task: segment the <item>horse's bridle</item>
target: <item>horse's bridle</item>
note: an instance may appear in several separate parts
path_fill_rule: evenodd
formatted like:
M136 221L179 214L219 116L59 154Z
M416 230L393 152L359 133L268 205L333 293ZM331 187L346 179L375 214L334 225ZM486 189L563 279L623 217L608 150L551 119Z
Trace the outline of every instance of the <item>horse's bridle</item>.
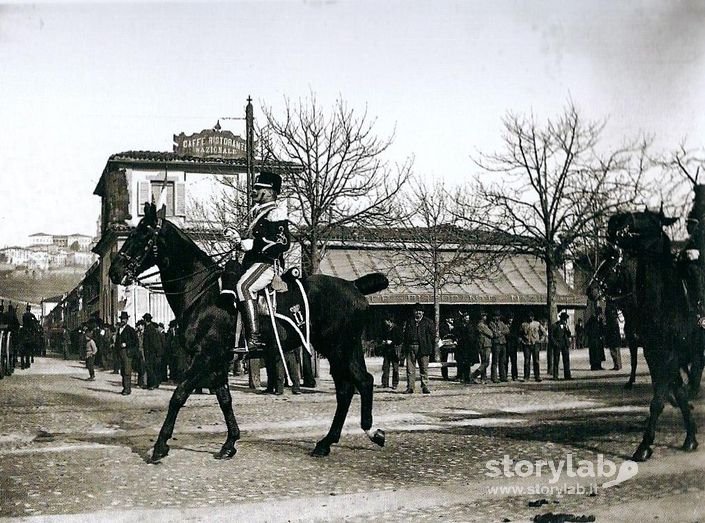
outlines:
M118 253L118 256L126 262L125 273L128 279L132 281L137 281L139 275L138 270L151 253L156 258L158 254L158 250L157 239L161 230L161 222L156 228L150 227L148 228L152 230L152 233L144 248L142 253L139 257L134 258L122 251Z

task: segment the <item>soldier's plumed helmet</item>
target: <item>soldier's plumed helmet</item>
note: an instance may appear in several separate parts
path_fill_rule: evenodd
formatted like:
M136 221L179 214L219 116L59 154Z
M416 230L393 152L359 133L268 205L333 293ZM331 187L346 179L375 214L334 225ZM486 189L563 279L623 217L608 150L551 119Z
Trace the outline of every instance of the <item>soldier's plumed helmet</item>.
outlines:
M277 194L281 192L282 180L281 176L275 173L267 171L262 171L257 176L254 184L254 188L269 188L274 190Z

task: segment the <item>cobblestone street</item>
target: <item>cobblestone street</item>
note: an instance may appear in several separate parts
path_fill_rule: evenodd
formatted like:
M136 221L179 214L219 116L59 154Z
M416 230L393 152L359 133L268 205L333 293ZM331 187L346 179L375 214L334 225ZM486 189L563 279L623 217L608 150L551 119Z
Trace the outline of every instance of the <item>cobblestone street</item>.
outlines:
M237 455L230 461L214 460L227 432L214 395L193 395L179 415L169 456L156 465L146 462L166 412L173 384L151 391L135 389L130 397L120 396L120 376L98 370L96 382L86 381L87 373L80 362L39 357L33 367L0 381L0 518L72 521L322 521L528 521L549 512L594 517L596 521L702 521L705 517L705 450L687 454L678 450L685 436L679 412L668 405L660 421L652 460L639 464L637 475L611 488L600 488L605 478L570 477L565 469L557 482L550 473L525 477L491 477L488 460L564 461L600 463L599 455L619 466L629 458L641 439L643 421L648 412L650 385L643 358L634 390L624 391L628 370L589 372L585 351L573 352L575 380L469 385L441 380L439 368L431 369L431 395L404 395L404 368L399 391L375 388L374 426L386 430L386 447L376 447L359 427L359 396L354 399L343 436L327 458L311 458L308 453L327 431L335 409L335 394L324 360L317 390L305 389L303 395L264 396L248 389L245 376L230 378L235 410L242 433ZM381 359L369 358L368 367L380 384ZM695 414L702 427L705 419L701 400L695 402ZM559 494L555 486L566 484L575 491Z

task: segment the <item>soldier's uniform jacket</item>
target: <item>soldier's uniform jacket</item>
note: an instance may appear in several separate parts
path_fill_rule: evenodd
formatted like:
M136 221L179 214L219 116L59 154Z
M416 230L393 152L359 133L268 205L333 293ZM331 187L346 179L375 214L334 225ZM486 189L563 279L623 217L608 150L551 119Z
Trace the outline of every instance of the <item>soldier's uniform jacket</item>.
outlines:
M688 240L679 255L679 266L683 280L686 284L688 303L692 313L699 317L705 316L705 268L705 253L701 251L705 244L705 228L702 224L698 224Z
M285 202L279 200L255 206L252 211L253 218L246 235L254 240L252 249L246 252L242 262L245 270L255 263L262 263L273 264L276 260L283 262L283 253L289 249L290 243L290 235L288 225L288 216Z

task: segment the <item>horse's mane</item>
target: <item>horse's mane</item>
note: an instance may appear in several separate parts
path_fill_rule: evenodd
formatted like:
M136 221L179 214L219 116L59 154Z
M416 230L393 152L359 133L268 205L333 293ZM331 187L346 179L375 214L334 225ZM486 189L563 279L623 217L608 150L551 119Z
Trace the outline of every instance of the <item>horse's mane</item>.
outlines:
M165 219L163 223L164 225L168 224L178 238L184 245L179 246L179 249L187 248L197 260L201 262L206 266L210 268L217 269L219 268L215 261L205 252L200 248L190 236L180 229L177 225L170 221Z

